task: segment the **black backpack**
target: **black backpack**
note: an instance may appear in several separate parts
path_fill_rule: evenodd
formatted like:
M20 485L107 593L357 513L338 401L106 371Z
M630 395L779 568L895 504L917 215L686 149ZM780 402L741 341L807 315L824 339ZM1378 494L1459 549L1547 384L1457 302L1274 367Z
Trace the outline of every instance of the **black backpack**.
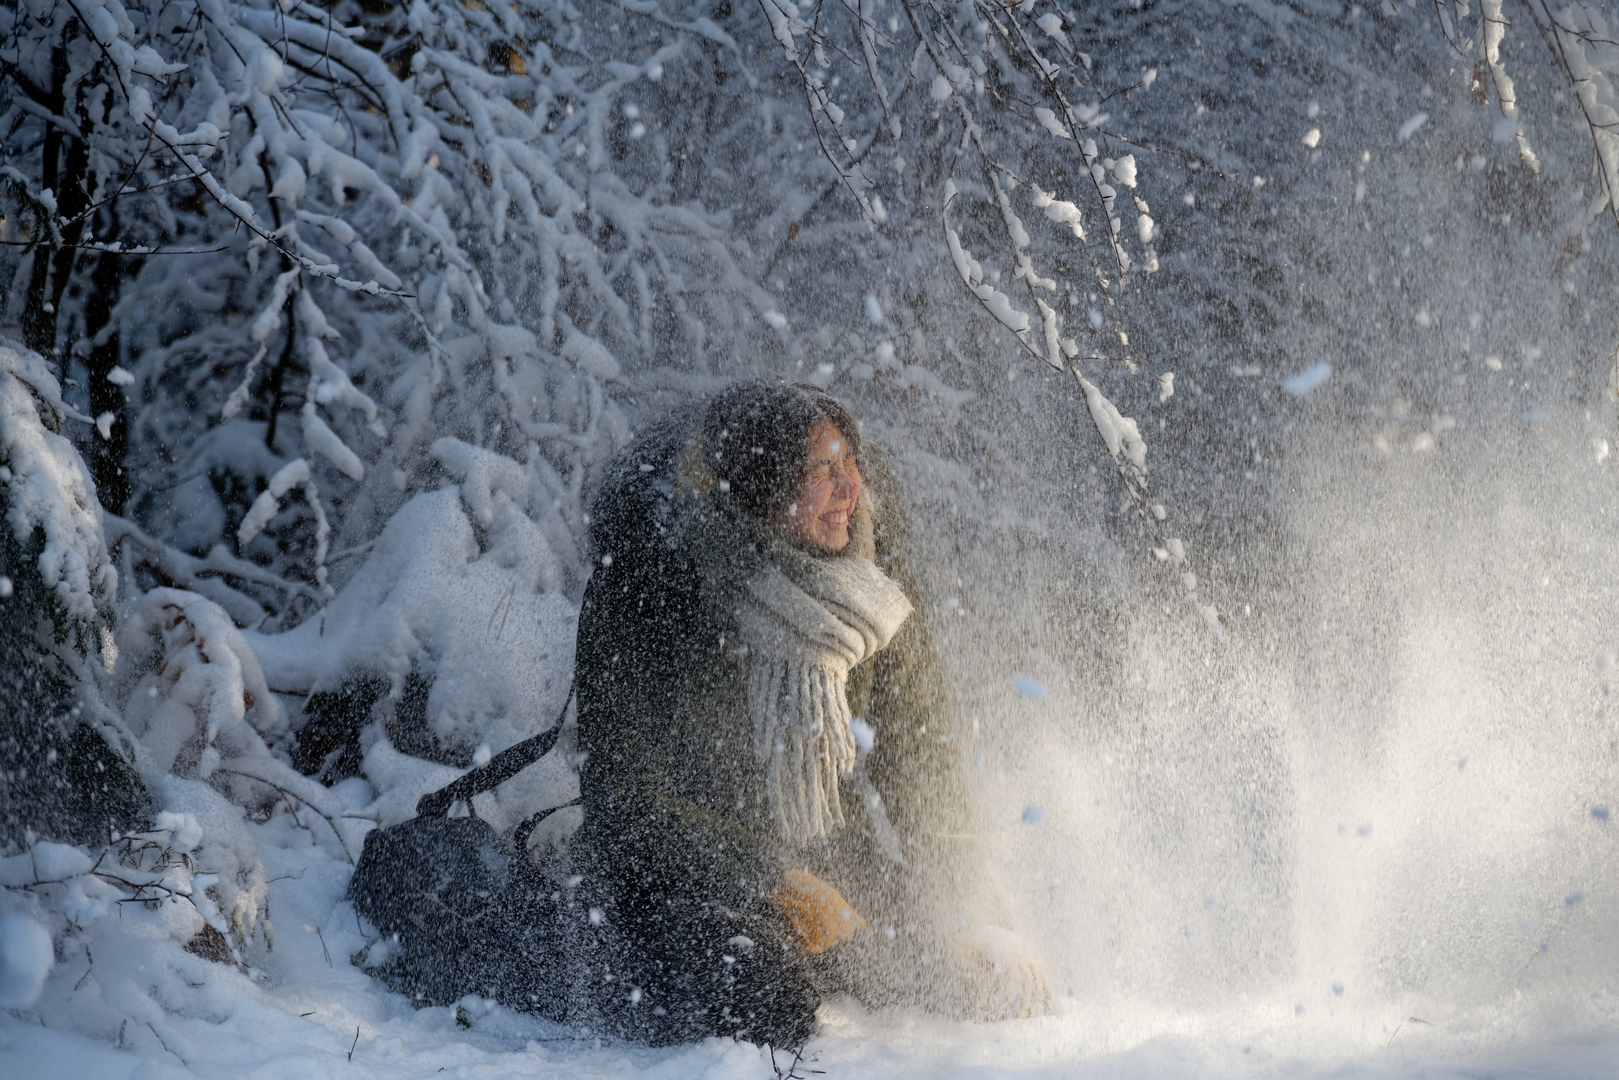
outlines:
M494 998L510 1006L561 1019L568 1011L570 926L588 924L588 916L570 896L543 877L525 852L532 829L555 811L578 800L544 810L522 822L510 836L500 835L478 816L448 817L451 808L495 787L532 765L553 748L562 729L561 716L547 731L504 750L482 766L418 800L414 818L369 833L346 895L358 912L380 930L383 941L370 952L365 966L392 988L423 1005L446 1005L471 992Z

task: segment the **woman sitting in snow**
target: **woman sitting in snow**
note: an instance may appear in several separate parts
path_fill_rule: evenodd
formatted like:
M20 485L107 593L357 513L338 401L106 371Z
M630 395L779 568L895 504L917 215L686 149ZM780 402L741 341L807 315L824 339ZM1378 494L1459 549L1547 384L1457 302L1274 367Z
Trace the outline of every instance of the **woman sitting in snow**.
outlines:
M1048 996L1038 969L1008 932L993 926L996 913L958 770L954 720L905 550L905 525L895 480L836 398L812 386L746 381L663 421L617 458L593 507L592 541L598 561L580 615L576 684L584 824L571 846L578 896L593 928L574 986L585 992L569 1019L657 1045L723 1035L786 1046L802 1045L822 996L847 992L869 1006L912 1005L956 1016L990 1018L1039 1012Z

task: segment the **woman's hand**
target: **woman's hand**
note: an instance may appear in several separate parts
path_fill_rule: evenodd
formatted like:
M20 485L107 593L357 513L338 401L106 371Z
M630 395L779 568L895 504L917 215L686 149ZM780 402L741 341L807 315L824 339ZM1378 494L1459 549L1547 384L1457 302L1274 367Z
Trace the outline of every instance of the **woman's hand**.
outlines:
M857 930L865 928L868 924L829 883L803 870L792 870L783 875L772 898L783 916L793 927L800 939L799 949L806 955L817 955L852 938Z

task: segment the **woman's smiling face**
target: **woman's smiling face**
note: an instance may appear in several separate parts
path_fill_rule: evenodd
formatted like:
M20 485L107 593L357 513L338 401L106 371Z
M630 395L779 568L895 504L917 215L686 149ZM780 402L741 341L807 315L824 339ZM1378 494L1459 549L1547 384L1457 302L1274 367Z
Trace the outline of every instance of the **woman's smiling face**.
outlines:
M777 514L776 525L785 538L796 545L831 553L841 552L848 545L850 520L863 483L852 447L831 419L822 418L812 427L808 440L800 487Z

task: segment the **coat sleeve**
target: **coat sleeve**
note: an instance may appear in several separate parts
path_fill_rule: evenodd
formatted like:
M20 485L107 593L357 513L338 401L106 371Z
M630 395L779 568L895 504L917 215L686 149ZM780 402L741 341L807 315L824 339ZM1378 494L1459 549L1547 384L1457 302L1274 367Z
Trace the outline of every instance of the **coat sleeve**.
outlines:
M602 824L614 834L612 846L615 879L629 891L649 895L680 895L716 900L734 908L745 908L772 894L788 865L780 846L748 829L734 819L680 797L643 786L615 804Z
M692 779L703 770L702 749L682 735L698 725L685 715L693 684L713 681L699 674L715 659L699 645L711 635L697 597L667 587L673 575L617 564L598 571L588 587L581 610L577 665L579 693L579 747L585 754L580 775L586 822L574 845L580 868L605 880L622 895L680 895L742 907L772 893L786 866L780 847L719 806L700 803L709 793ZM661 614L656 621L645 617L654 608Z

